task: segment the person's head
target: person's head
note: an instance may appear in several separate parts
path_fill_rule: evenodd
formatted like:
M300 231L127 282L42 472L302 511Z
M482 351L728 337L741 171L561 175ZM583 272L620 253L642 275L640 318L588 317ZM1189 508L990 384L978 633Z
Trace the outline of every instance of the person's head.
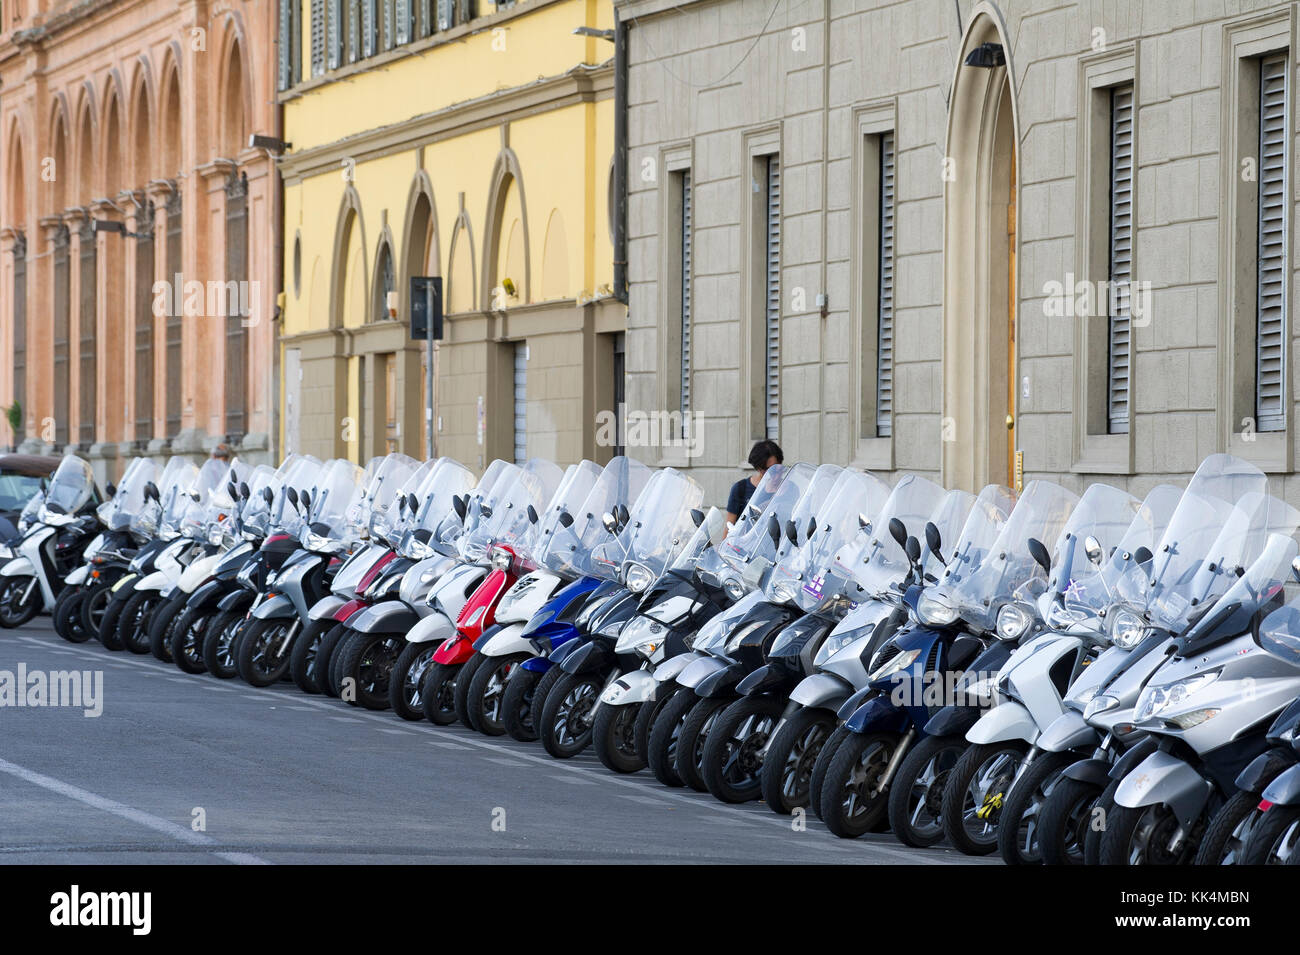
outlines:
M212 456L215 459L223 461L229 461L230 457L230 452L228 446L223 443L219 444L213 449Z
M761 474L771 467L783 462L783 453L777 443L771 440L761 440L754 445L748 457L748 463Z

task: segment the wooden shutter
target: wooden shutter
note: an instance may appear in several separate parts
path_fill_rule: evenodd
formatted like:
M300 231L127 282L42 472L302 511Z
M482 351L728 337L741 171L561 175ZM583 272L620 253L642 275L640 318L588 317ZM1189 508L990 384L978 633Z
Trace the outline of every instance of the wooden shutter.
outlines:
M343 61L344 7L343 0L329 0L327 23L327 69L332 70L339 68Z
M362 0L348 0L348 49L347 62L351 63L355 62L360 58L361 44L361 12Z
M70 396L70 337L71 293L70 234L68 226L61 226L55 233L53 266L54 276L54 387L55 444L62 448L69 443ZM24 325L16 323L15 338ZM16 387L15 395L25 397Z
M182 314L172 303L168 307L165 329L166 438L174 438L180 433L182 418ZM180 192L176 191L169 197L167 208L166 261L168 282L179 284L182 271L183 206Z
M315 77L325 73L325 0L311 0L310 9L310 64L311 76Z
M514 385L513 396L514 436L514 459L516 464L524 464L527 458L527 342L517 342L514 346Z
M362 56L367 57L373 56L376 51L375 35L377 27L376 6L377 0L363 0L362 11Z
M1285 374L1287 251L1286 233L1287 165L1286 79L1287 54L1262 59L1260 67L1257 286L1256 373L1256 428L1261 431L1283 430L1285 424Z
M279 0L279 30L277 75L279 90L285 90L291 87L293 79L292 70L293 30L294 16L293 18L294 0Z
M765 384L766 412L765 433L767 438L775 440L779 433L780 407L780 313L781 309L780 290L780 165L778 156L773 155L767 158L766 209L766 317Z
M136 239L136 287L135 344L134 435L136 442L147 443L153 436L154 406L153 346L154 332L153 298L151 293L154 268L153 217L154 209L152 203L146 203L136 228L141 237Z
M1131 84L1114 88L1111 92L1111 141L1108 278L1109 282L1108 357L1108 429L1110 433L1127 433L1129 429L1130 399L1130 306L1129 285L1131 281L1132 243L1133 120L1133 88Z
M690 410L691 368L691 313L692 291L692 200L692 185L690 171L680 172L681 204L680 246L681 250L680 273L681 300L680 411L685 415Z
M878 241L879 253L877 303L878 308L877 355L876 435L880 437L890 436L892 432L893 337L894 301L894 228L895 164L894 137L891 132L880 135L879 203Z
M234 301L226 300L226 353L224 374L225 426L228 441L237 441L247 431L248 337L243 305L252 305L247 292L247 182L245 174L232 175L226 186L226 283L235 283Z

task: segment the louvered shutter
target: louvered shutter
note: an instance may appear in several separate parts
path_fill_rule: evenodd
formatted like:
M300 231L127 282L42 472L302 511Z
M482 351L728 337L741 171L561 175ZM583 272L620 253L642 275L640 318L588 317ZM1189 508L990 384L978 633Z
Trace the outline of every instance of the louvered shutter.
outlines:
M337 69L342 65L343 57L343 31L344 9L343 0L329 0L329 6L327 22L327 67L331 70Z
M775 440L779 433L780 407L780 170L779 157L772 155L767 161L766 206L766 357L765 365L766 437Z
M1258 206L1256 373L1256 428L1261 431L1282 430L1285 425L1284 385L1287 246L1285 229L1287 128L1286 115L1286 83L1287 55L1266 58L1260 64L1260 121Z
M517 464L524 464L527 460L527 344L522 341L514 345L514 459Z
M1129 432L1130 388L1130 315L1129 284L1131 280L1132 240L1133 118L1133 86L1125 85L1111 90L1111 142L1109 252L1108 273L1109 284L1108 373L1108 429L1111 434Z
M278 86L280 90L288 90L292 84L292 59L293 39L292 32L293 18L292 14L293 6L293 0L280 0L279 9L278 78Z
M377 0L363 0L362 15L362 52L364 57L369 57L374 55L376 51L375 37L376 27L376 6Z
M444 31L449 29L455 24L455 0L437 0L437 31Z
M891 436L892 430L893 336L894 302L894 235L895 167L894 137L891 132L880 136L879 205L879 257L877 369L876 434L881 437Z
M313 77L323 74L325 70L325 5L324 0L311 0L310 9L310 69Z
M692 292L692 185L690 173L684 172L680 174L681 190L681 273L680 277L681 295L681 348L680 365L681 371L680 392L681 396L680 409L684 416L690 409L691 367L691 314Z
M361 12L362 0L348 0L348 51L347 62L352 63L358 61L361 48Z
M411 0L395 0L396 32L396 44L402 44L409 43L412 37L412 7Z
M383 5L382 18L382 32L381 43L383 51L390 50L394 45L395 30L394 19L394 6L395 0L382 0Z

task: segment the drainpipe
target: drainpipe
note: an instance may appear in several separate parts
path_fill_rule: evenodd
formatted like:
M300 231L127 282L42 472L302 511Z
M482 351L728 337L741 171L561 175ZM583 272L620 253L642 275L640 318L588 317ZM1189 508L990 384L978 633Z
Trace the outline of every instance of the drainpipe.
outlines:
M615 110L614 127L615 152L614 187L616 205L613 262L613 296L624 305L628 305L627 252L627 223L628 103L628 76L627 27L615 8L614 105Z

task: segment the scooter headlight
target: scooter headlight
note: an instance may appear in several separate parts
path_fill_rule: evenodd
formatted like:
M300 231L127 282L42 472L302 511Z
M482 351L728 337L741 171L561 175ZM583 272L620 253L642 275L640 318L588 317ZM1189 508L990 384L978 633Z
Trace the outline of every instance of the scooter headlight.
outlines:
M1085 720L1089 720L1097 714L1104 712L1119 705L1120 701L1115 697L1103 694L1094 696L1086 704L1083 714Z
M1134 648L1145 636L1150 628L1140 615L1130 610L1122 608L1115 611L1110 617L1109 626L1112 644L1125 650Z
M951 624L958 618L958 612L945 601L934 595L927 593L921 596L917 605L917 614L923 624L934 627L943 627Z
M1172 683L1146 687L1139 698L1134 717L1135 722L1143 722L1181 704L1195 693L1217 680L1220 671L1212 670Z
M491 551L491 564L494 569L505 571L510 569L513 559L513 555L510 551L503 548L495 547Z
M652 571L640 564L632 563L627 566L625 573L625 583L628 589L634 593L643 593L654 581L655 577Z
M727 597L733 601L740 600L745 594L745 588L741 580L735 577L728 577L723 583L723 590Z
M996 622L996 633L999 639L1006 641L1012 641L1017 640L1027 632L1033 621L1033 617L1028 611L1018 604L1006 604L999 610Z
M869 681L874 682L902 671L912 664L920 655L921 649L917 648L900 653L881 666L869 675Z

